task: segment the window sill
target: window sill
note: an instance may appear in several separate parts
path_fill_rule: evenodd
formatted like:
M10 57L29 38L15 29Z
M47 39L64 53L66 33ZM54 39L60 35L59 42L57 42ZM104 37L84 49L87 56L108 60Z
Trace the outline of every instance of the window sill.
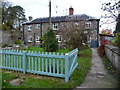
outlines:
M61 41L57 41L60 43L61 43Z
M30 32L31 32L31 30L27 30Z
M54 29L52 30L57 31L59 29Z
M91 29L91 27L87 27L89 28L84 28L87 29Z
M31 43L33 41L28 41L28 43Z

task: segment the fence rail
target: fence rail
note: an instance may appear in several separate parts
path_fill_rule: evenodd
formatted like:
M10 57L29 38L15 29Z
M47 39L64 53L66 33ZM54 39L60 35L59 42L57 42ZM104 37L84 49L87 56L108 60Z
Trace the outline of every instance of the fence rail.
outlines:
M0 68L7 69L11 70L20 71L24 73L30 73L46 75L51 76L60 77L65 78L65 82L68 82L71 75L77 67L78 66L77 57L78 53L78 49L74 49L74 50L70 52L65 54L61 53L41 52L30 51L14 50L0 50Z

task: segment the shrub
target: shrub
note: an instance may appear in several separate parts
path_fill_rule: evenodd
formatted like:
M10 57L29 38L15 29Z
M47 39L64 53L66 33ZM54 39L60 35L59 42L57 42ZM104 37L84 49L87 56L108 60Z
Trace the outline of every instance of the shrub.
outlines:
M40 41L43 41L44 39L44 37L42 37L41 36Z
M120 33L117 33L114 39L114 42L115 46L119 47L120 49Z
M52 52L56 52L58 49L58 42L52 29L48 29L48 31L44 36L44 40L43 47L45 51Z
M9 45L7 44L3 44L2 47L3 48L7 47Z
M15 43L16 44L20 45L22 42L20 40L16 40Z
M43 43L42 42L44 41L44 37L41 37L40 40L41 44L40 45L41 49L43 47Z

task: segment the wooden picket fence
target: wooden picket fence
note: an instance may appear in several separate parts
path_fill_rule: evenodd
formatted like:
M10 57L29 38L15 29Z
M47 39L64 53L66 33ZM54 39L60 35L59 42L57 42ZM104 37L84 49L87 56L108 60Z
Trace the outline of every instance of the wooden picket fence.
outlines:
M77 57L78 53L78 49L74 49L74 50L70 52L65 54L61 53L57 53L53 52L54 53L48 52L40 52L30 51L14 50L0 50L0 68L11 70L20 71L24 73L31 73L45 75L59 77L65 78L65 82L68 82L70 77L76 68L77 68L78 64Z

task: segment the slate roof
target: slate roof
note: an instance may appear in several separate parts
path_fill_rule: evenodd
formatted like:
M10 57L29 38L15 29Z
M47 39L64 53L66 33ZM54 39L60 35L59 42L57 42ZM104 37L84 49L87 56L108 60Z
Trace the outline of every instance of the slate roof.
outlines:
M52 23L56 22L60 22L73 21L86 20L99 20L97 18L89 16L85 14L82 14L78 15L71 15L61 16L51 17L51 21ZM48 23L49 21L49 17L44 17L42 18L38 18L31 21L28 21L22 24L33 24L44 23Z

